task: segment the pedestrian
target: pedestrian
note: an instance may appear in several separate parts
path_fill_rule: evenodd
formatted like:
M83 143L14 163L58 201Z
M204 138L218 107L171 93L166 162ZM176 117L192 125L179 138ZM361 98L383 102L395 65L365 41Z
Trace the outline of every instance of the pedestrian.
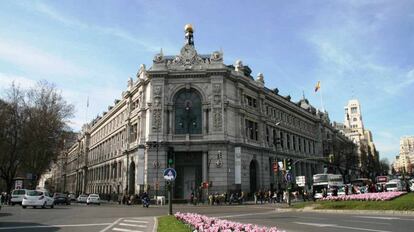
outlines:
M190 195L190 204L194 204L194 192L192 191Z
M3 205L5 202L5 197L4 193L1 193L0 205Z

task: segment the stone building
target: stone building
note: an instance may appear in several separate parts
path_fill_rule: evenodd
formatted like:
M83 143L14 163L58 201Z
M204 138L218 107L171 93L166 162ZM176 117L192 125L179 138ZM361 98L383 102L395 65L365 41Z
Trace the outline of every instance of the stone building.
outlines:
M405 136L400 138L400 148L399 155L396 156L396 159L393 165L394 168L397 172L402 173L407 173L411 174L413 173L414 163L414 136Z
M209 191L219 192L240 190L249 193L262 189L276 188L279 184L283 185L282 173L273 171L272 165L288 157L296 161L293 169L294 175L305 175L308 181L312 181L312 175L323 171L322 162L323 158L322 145L328 130L335 130L330 124L328 114L317 111L305 98L298 102L291 101L291 97L280 95L278 89L265 88L265 77L260 72L254 79L251 69L238 59L233 66L224 64L222 51L216 51L206 55L199 54L195 46L192 28L189 24L186 28L185 44L177 56L165 56L162 51L155 55L152 66L148 69L142 64L136 77L128 80L127 88L117 100L103 114L84 126L76 144L72 146L67 153L66 177L68 190L73 192L120 193L137 193L148 190L151 195L164 194L165 184L161 171L170 165L177 170L177 178L174 185L174 198L181 199L186 198L204 182L210 183Z
M335 128L343 132L343 134L354 142L358 147L357 151L359 156L359 162L358 166L362 172L373 172L369 175L374 175L373 170L369 170L368 166L374 166L373 162L379 162L379 155L374 144L371 131L365 128L363 123L361 105L357 99L352 99L348 101L348 104L344 108L344 123L335 123ZM366 153L371 155L371 157L364 157Z

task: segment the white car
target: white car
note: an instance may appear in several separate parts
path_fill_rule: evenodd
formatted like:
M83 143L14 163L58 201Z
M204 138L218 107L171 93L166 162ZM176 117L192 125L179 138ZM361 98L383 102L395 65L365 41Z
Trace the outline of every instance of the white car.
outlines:
M391 181L386 183L385 187L388 192L395 191L404 191L404 189L403 185L401 181Z
M78 196L77 201L79 203L86 203L87 201L88 195L82 194Z
M16 189L12 191L11 198L11 204L13 205L17 204L21 204L25 195L27 191L26 189Z
M86 205L92 204L96 204L100 205L100 198L98 194L90 194L87 199L86 203L88 204Z
M28 206L33 206L31 207L35 208L39 206L43 208L50 206L50 208L54 208L54 200L47 191L33 190L28 190L25 195L22 202L22 207L25 208Z

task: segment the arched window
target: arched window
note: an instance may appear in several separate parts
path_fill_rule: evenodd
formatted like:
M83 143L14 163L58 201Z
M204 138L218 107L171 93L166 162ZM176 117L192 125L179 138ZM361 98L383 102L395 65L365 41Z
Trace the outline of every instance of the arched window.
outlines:
M201 98L198 92L194 89L184 89L179 91L176 95L174 104L175 108L175 134L202 134L202 117Z

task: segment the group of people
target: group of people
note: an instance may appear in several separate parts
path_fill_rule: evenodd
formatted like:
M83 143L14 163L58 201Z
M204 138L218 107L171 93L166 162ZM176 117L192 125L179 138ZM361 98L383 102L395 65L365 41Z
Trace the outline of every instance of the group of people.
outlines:
M0 205L6 205L10 204L11 199L11 195L5 192L4 192L0 194Z

